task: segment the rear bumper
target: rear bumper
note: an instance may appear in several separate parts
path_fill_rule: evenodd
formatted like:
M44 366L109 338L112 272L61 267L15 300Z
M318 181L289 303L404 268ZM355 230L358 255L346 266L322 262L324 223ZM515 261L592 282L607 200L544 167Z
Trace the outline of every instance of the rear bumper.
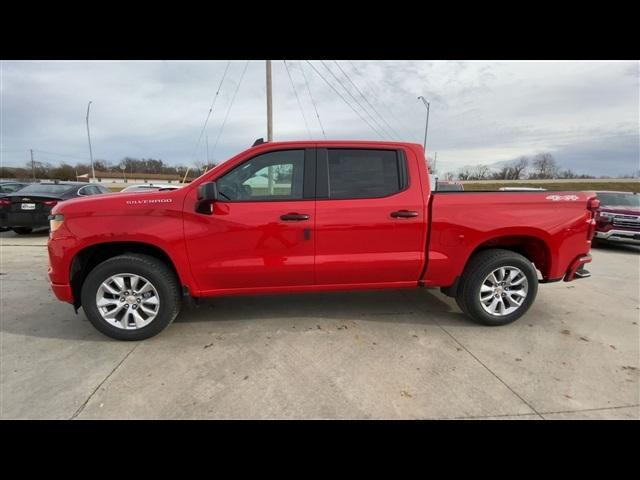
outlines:
M640 232L638 231L620 230L612 229L606 232L598 231L595 232L595 238L602 240L614 242L640 245Z
M572 281L578 279L587 278L591 276L590 272L587 271L584 267L584 265L591 262L592 258L590 254L586 254L588 255L581 256L575 259L571 264L563 280L566 282Z
M15 227L28 227L32 228L47 227L49 226L49 222L48 218L49 212L36 212L32 213L14 212L9 212L0 214L0 227L10 228Z

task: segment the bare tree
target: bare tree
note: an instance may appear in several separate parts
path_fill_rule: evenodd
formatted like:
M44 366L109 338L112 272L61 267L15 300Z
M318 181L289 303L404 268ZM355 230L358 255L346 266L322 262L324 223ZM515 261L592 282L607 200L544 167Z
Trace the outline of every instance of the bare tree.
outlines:
M523 178L527 169L529 165L529 159L525 156L521 156L511 167L511 179L516 180Z
M534 157L532 162L535 173L530 177L541 179L550 179L558 177L559 168L554 157L551 153L546 152L537 155Z

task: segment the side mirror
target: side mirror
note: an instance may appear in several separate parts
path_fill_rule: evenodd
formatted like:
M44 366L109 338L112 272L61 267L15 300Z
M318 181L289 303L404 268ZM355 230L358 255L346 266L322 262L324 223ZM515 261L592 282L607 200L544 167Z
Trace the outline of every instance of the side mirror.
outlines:
M217 186L215 182L208 182L199 186L197 190L197 201L195 210L199 213L210 215L213 213L213 202L218 200L218 193Z
M218 195L217 184L214 182L208 182L199 186L197 194L199 201L214 201L218 200Z

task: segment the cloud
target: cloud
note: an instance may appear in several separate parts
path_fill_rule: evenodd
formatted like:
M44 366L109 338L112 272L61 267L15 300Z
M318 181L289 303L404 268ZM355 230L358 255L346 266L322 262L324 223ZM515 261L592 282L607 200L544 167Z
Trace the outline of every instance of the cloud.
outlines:
M395 136L402 140L423 143L426 108L417 98L421 94L431 102L427 148L431 156L438 151L438 167L444 172L467 164L490 163L551 150L560 163L581 173L633 172L638 163L639 97L638 62L618 62L352 61L312 61L312 65L361 113L357 114L303 61L286 61L305 116L300 110L283 62L273 61L275 140L322 138L320 126L302 71L307 79L321 122L329 139L377 139ZM209 156L221 161L250 146L257 137L266 137L266 108L263 61L251 61L221 136L221 126L246 61L232 61L207 128L204 140L196 151L196 143L227 62L223 61L3 61L1 68L1 153L3 165L23 165L32 149L88 159L85 118L87 102L92 99L90 122L94 156L115 163L125 156L160 158L170 163L188 165L205 159L208 136ZM38 154L38 159L57 163L66 157ZM337 76L351 93L347 93L330 72ZM369 113L359 110L356 99Z

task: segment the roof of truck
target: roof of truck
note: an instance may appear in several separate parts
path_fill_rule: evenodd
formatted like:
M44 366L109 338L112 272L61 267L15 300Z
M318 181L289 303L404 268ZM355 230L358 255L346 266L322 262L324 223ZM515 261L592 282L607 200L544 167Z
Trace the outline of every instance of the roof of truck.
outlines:
M268 142L260 143L256 145L252 145L252 148L268 145L277 146L286 146L307 145L311 144L324 145L382 145L404 146L409 145L422 147L420 143L410 142L387 141L373 140L348 140L342 139L330 140L324 139L322 140L306 140L292 141Z

